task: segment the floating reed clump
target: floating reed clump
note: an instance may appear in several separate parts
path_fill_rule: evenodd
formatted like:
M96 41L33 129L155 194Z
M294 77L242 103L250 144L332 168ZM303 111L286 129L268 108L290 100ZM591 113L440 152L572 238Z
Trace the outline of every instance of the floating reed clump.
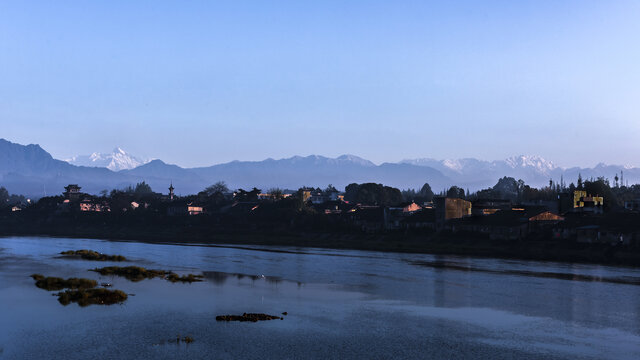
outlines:
M142 267L134 266L122 267L114 266L110 267L96 268L92 270L102 275L112 275L126 277L128 280L136 282L145 279L150 279L158 277L173 282L189 282L187 283L202 281L203 276L191 274L180 276L177 274L170 271L146 269Z
M121 267L113 266L109 267L97 268L90 270L96 272L102 275L112 275L124 277L129 280L135 282L140 281L144 279L149 279L157 277L163 278L171 272L160 270L156 270L146 269L142 267L135 266Z
M72 250L61 252L62 255L71 256L76 256L86 260L103 261L124 261L127 259L121 255L109 255L90 250L82 249L84 250Z
M280 317L266 314L258 313L244 313L241 315L224 315L216 316L216 321L232 321L249 322L253 322L270 320L283 319Z
M119 290L109 290L102 288L95 289L97 282L91 279L75 278L64 279L56 277L46 277L40 274L34 274L30 276L36 281L36 287L50 291L67 289L71 289L56 294L60 303L65 306L71 303L77 303L82 307L94 304L105 305L110 305L124 302L127 298L127 294Z
M120 290L110 290L102 288L92 289L88 289L68 290L58 293L58 301L63 305L68 305L71 303L77 303L79 306L83 307L94 304L101 305L110 305L122 303L128 298L127 294Z
M40 274L34 274L30 276L36 281L35 285L39 288L51 291L66 289L85 289L94 288L97 284L96 280L81 278L74 278L64 279L56 277L46 277Z

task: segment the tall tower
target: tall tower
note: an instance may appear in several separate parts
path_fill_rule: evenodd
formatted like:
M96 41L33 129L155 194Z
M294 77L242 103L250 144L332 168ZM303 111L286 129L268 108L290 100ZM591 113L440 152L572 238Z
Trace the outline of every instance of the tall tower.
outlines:
M169 188L168 187L169 191L169 197L172 202L174 198L174 188L172 184L172 181Z

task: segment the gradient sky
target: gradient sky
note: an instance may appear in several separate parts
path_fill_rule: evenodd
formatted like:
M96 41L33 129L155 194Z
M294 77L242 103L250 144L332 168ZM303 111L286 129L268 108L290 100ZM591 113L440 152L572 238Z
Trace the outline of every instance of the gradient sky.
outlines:
M640 165L640 1L255 1L0 1L0 137L19 143L38 143L58 159L121 147L136 155L158 158L184 166L199 166L234 160L256 160L313 154L332 156L351 153L379 162L421 157L444 158L474 157L490 160L521 154L537 154L563 165L591 166L599 162Z

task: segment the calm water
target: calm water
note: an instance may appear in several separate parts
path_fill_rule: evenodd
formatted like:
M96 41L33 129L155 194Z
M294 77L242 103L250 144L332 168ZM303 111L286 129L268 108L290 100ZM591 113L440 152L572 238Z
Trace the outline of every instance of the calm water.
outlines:
M280 247L230 247L165 245L62 238L0 238L0 359L101 359L316 358L492 358L640 359L640 270L614 267L422 255ZM114 288L133 294L123 305L80 307L74 304L62 307L52 293L35 287L31 273L63 277L85 277L112 283ZM176 285L159 279L130 282L124 278L104 277L86 270L109 263L59 258L60 250L87 249L126 256L131 260L117 265L134 265L187 273L205 273L205 282ZM259 312L277 315L287 311L286 319L253 323L216 323L215 315ZM188 345L171 342L177 335L194 337L195 342Z

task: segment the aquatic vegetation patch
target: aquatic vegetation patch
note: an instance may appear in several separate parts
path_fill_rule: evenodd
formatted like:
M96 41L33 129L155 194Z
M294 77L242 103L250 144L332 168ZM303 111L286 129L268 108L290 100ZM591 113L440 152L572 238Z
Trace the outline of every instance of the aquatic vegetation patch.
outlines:
M284 318L277 316L259 313L244 313L241 315L222 315L216 316L216 321L227 321L254 322L261 321L274 320L278 319L282 320Z
M114 266L110 267L97 268L90 270L96 272L102 275L112 275L124 277L129 280L135 282L140 281L146 279L151 279L157 277L163 278L171 272L160 270L156 270L146 269L142 267L135 266L121 267Z
M58 301L63 305L68 305L71 303L76 303L80 306L83 307L94 304L101 305L109 305L118 304L124 302L128 297L126 293L120 290L110 290L102 288L98 288L96 289L88 289L68 290L58 293Z
M103 261L126 261L125 257L121 255L109 255L90 250L83 249L83 250L75 250L64 251L59 254L67 256L74 256L79 257L86 260Z
M36 281L35 285L39 288L51 291L66 289L85 289L94 288L97 284L96 280L81 278L74 278L64 279L56 277L46 277L40 274L34 274L30 276Z
M142 267L134 266L123 267L114 266L110 267L97 268L90 270L96 272L102 275L112 275L126 277L128 280L136 282L145 279L150 279L158 277L173 282L187 282L189 283L202 281L203 275L198 275L190 274L182 276L179 275L170 271L160 270L146 269Z

